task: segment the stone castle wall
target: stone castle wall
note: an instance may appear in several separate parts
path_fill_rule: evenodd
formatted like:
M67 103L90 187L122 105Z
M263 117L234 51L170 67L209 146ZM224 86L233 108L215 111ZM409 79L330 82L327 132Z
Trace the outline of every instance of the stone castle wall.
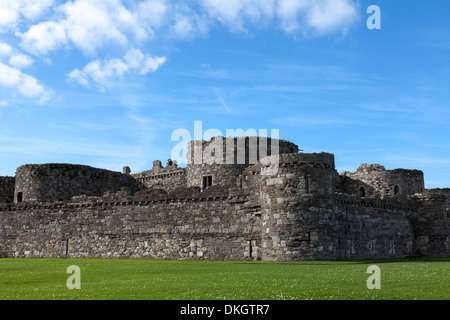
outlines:
M402 257L413 248L417 237L426 252L442 254L442 236L448 236L448 222L438 207L446 205L447 197L438 195L438 204L430 205L431 195L407 204L398 198L384 199L380 197L367 198L337 193L332 188L336 173L333 154L284 154L279 157L276 170L267 172L273 163L269 158L246 169L234 185L209 187L201 192L198 188L185 188L182 192L162 193L143 189L131 196L125 191L100 197L76 197L69 201L48 203L30 202L0 206L0 253L9 257L136 258L173 259L237 260L261 259L267 261L285 261L385 258ZM416 224L411 224L412 218L418 220Z
M177 259L289 261L384 258L397 258L416 251L429 256L450 256L450 189L425 190L422 171L400 169L388 170L378 165L362 165L356 172L339 174L335 169L334 155L327 153L304 154L292 143L282 141L278 150L258 153L255 165L247 159L243 164L192 163L181 169L169 159L165 167L155 160L152 170L130 175L129 168L122 173L82 166L61 164L19 166L15 179L0 178L0 218L0 256L16 257L130 258ZM223 147L236 139L213 140L196 142L206 154L226 160L226 155L221 148L212 147L218 140ZM204 186L205 177L211 177L211 185ZM247 138L245 148L249 149L251 140ZM359 193L361 186L365 192L364 196ZM240 149L235 144L234 154Z
M258 254L260 227L260 217L256 216L245 207L246 197L234 195L213 188L206 193L172 199L168 195L152 196L119 196L109 195L99 198L87 198L80 202L74 200L67 202L22 204L0 207L0 251L4 256L13 257L44 258L127 258L237 260L255 259Z
M415 215L416 209L410 204L406 204L395 199L382 199L378 197L368 199L353 195L339 194L334 199L334 211L330 214L324 215L320 222L326 227L329 247L328 250L336 250L336 259L367 259L390 258L401 258L413 252L415 243L414 238L414 232L410 218Z

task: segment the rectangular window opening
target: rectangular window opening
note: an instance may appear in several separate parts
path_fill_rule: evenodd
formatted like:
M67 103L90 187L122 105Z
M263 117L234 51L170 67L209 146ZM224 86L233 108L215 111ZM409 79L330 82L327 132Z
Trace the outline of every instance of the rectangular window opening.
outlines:
M205 189L211 186L212 186L212 176L204 176L203 179L203 189Z

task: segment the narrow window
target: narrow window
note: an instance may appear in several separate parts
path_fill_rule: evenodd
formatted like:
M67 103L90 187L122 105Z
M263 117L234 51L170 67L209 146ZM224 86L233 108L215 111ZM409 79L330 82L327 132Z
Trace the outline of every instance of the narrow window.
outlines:
M205 188L212 186L212 176L204 176L203 179L203 189L207 189Z
M353 254L355 253L354 249L354 245L353 240L349 240L347 241L348 247L348 252L349 254Z
M395 195L399 194L399 187L397 184L394 188L394 195Z
M376 252L375 251L375 247L376 249L375 244L375 240L371 240L370 247L372 253Z
M17 202L19 203L23 201L23 192L18 192L17 197Z
M360 187L360 197L365 197L365 188L364 187Z

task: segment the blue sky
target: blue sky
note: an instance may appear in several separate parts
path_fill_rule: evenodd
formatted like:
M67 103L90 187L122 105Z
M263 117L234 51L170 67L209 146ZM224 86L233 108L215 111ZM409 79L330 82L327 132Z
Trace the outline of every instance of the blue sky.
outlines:
M450 186L450 25L448 0L419 1L355 0L228 0L152 1L86 0L61 1L51 0L0 0L0 175L14 176L16 167L29 163L74 163L120 171L127 164L134 173L150 169L155 159L165 162L178 142L170 139L176 129L194 130L194 121L202 121L203 130L214 128L225 134L226 129L279 129L280 138L295 142L306 152L334 152L337 171L354 171L363 163L379 163L389 169L402 168L423 170L427 188ZM381 30L368 30L366 20L371 16L366 11L371 4L381 8Z

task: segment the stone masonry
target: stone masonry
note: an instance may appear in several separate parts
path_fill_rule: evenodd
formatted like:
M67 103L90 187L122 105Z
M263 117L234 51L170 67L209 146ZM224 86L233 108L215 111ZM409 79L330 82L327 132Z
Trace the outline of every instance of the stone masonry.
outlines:
M62 164L26 165L18 168L15 177L0 177L0 257L33 258L123 258L286 261L386 258L396 258L412 255L450 257L450 189L425 189L423 173L418 170L395 169L387 171L383 166L364 164L354 172L336 172L333 154L326 153L302 154L294 143L276 139L251 137L235 138L215 137L209 141L192 141L189 145L188 165L183 169L169 159L164 167L159 160L153 161L153 169L134 174L125 166L122 173L80 165Z

